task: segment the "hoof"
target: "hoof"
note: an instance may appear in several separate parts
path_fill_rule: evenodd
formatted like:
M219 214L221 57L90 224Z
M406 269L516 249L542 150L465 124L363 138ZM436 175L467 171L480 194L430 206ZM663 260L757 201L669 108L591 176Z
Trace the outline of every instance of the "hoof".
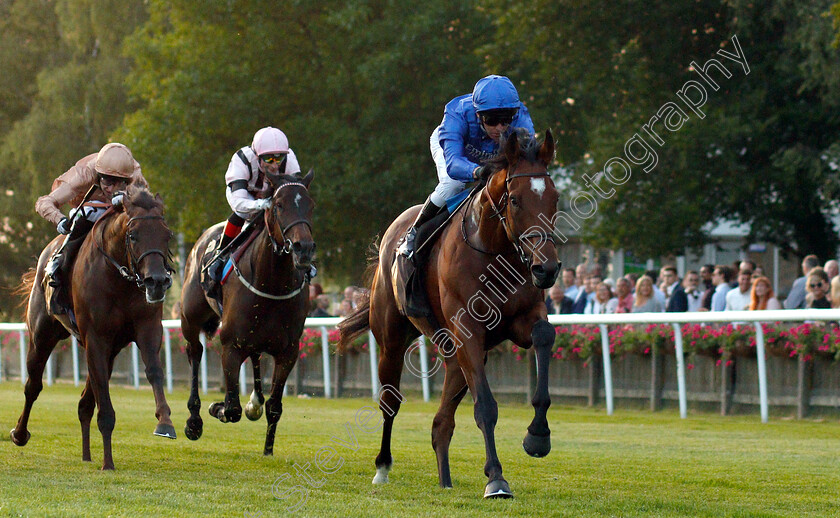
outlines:
M203 430L203 423L200 417L189 417L187 421L184 432L187 438L193 441L197 440L201 437Z
M249 421L256 421L260 419L263 414L263 407L255 405L251 400L246 405L244 411L245 415Z
M25 446L28 442L31 436L31 434L27 431L25 436L21 437L17 437L15 433L15 429L10 430L10 437L13 443L18 446Z
M503 479L499 480L490 481L486 486L484 494L484 498L513 498L513 495L507 482Z
M534 436L529 431L523 441L523 447L526 453L532 457L541 458L547 456L551 449L551 444L550 435L542 436Z
M373 479L372 484L376 485L385 484L389 482L388 474L390 470L390 467L383 466L377 468L376 474Z
M175 429L173 425L162 424L158 424L153 434L156 436L163 437L171 439L176 439L176 433Z
M208 409L209 414L224 423L226 423L228 420L224 412L224 403L221 402L211 403Z

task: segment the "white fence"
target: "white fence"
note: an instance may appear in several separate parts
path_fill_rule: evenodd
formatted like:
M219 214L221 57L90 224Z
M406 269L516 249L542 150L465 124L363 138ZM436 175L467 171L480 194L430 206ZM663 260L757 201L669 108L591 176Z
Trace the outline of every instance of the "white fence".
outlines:
M680 415L683 419L687 416L687 403L682 335L680 323L734 323L742 325L754 325L756 332L756 349L757 357L760 413L762 422L768 421L767 383L764 338L761 322L840 321L840 309L804 310L783 310L685 313L651 313L588 315L550 315L548 321L554 325L599 325L602 343L603 373L607 414L612 415L614 409L611 366L607 324L672 324L674 332ZM309 328L319 328L321 332L324 394L327 398L332 397L329 345L327 330L337 325L341 319L335 318L307 318L305 326ZM170 330L180 328L180 320L163 320L164 334L165 376L167 391L172 392L172 358ZM26 382L26 329L24 324L0 324L0 331L15 331L19 333L21 376L22 383ZM376 398L379 391L377 372L378 354L375 339L369 334L369 347L372 397ZM132 366L134 388L140 387L139 355L136 346L132 345ZM74 382L77 386L80 382L77 341L73 338L71 351ZM424 343L418 348L420 355L420 370L425 373L429 372L428 353ZM207 394L207 381L206 354L203 354L200 372L201 390ZM424 401L430 400L429 377L421 377ZM52 359L49 359L45 372L47 385L53 384ZM240 370L240 387L242 394L246 395L245 380L246 366L244 362ZM0 377L3 371L0 364Z

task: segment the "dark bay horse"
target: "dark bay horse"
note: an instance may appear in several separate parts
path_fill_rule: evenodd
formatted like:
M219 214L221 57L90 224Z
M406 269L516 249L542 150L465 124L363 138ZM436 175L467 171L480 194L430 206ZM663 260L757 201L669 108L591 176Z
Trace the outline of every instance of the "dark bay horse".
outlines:
M158 424L153 434L174 439L175 434L164 392L160 353L162 334L162 302L171 283L168 246L172 234L165 223L163 202L159 195L154 196L146 189L130 185L127 190L122 206L112 208L98 220L82 245L70 273L70 293L78 330L77 337L86 352L88 375L78 408L82 434L82 459L90 462L90 424L95 407L98 407L97 424L103 439L104 455L102 469L114 469L110 438L115 425L115 414L109 392L109 383L115 356L132 341L136 343L146 366L145 374L154 391ZM30 336L27 358L28 379L25 386L25 406L16 426L11 432L12 441L19 446L25 445L31 436L27 428L31 408L42 389L42 378L45 365L57 342L75 332L66 315L51 315L44 291L44 268L51 255L61 244L63 236L58 236L41 252L36 269L26 273L18 292L28 295L26 321Z
M315 249L310 224L314 205L308 190L314 175L311 171L304 177L285 175L267 175L274 190L271 208L263 212L264 224L253 242L242 255L222 289L224 303L220 335L226 392L225 401L210 404L209 414L223 422L239 422L242 411L239 399L239 367L247 358L251 358L254 370L254 390L246 407L246 416L253 421L259 419L265 401L267 427L264 454L272 456L276 427L282 412L282 393L287 377L297 360L299 352L298 344L309 309L308 274ZM198 335L203 330L210 337L219 326L220 320L213 300L207 297L200 284L200 275L208 245L217 241L223 229L222 222L205 231L196 243L188 259L181 302L181 321L183 334L188 343L187 352L192 368L191 394L188 403L190 413L185 430L188 439L196 440L201 436L203 428L198 389L198 371L203 351ZM275 364L270 397L264 400L259 369L260 353L272 355Z
M557 277L559 266L550 223L557 209L558 194L546 170L554 155L554 140L549 130L542 144L530 138L520 143L516 133L501 144L503 151L493 163L487 185L464 204L432 248L426 270L425 287L437 325L426 319L407 318L399 312L392 284L391 267L398 241L416 216L419 206L406 211L393 222L383 236L369 298L341 323L340 349L369 328L382 348L377 371L382 385L396 390L381 391L380 404L384 419L381 448L375 462L377 470L373 483L386 483L393 463L390 447L393 421L401 402L399 389L405 354L411 342L421 333L431 337L445 358L446 371L440 406L432 425L432 445L436 454L440 487L451 487L448 451L455 424L454 414L468 387L474 400L474 418L485 439L487 484L484 497L512 497L496 452L494 433L498 412L484 369L487 351L507 338L523 348L536 347L538 385L532 401L536 414L522 443L527 453L538 458L547 455L550 449L550 433L546 416L550 401L548 391L548 364L555 333L548 321L543 289L550 287Z

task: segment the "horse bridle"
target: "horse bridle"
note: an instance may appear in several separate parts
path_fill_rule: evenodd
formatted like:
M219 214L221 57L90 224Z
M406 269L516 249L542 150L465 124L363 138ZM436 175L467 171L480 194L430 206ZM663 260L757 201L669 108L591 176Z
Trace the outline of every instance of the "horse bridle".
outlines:
M285 235L290 229L297 225L302 224L306 225L311 234L312 229L309 221L302 218L294 221L281 229L281 241L283 244L282 248L271 232L271 227L268 220L269 211L265 211L264 215L266 227L272 244L272 249L275 254L280 255L291 253L293 244L290 239L286 238ZM290 182L281 185L277 188L272 196L272 201L271 214L277 222L282 222L279 214L277 205L273 203L273 199L282 188L289 186L299 186L307 189L304 184L296 182Z
M264 213L264 222L266 227L266 231L272 244L273 254L280 255L291 253L293 244L285 235L291 228L299 224L304 224L311 230L311 225L307 219L298 219L287 225L281 229L281 241L284 243L282 249L274 237L271 231L271 226L268 220L269 212L267 209ZM279 295L268 293L260 290L245 279L238 267L236 261L232 261L232 268L242 284L250 291L255 294L262 297L273 300L288 300L299 295L309 280L309 275L303 275L302 281L300 286L290 292ZM288 186L299 186L307 189L304 184L297 182L289 182L278 186L272 196L272 203L271 214L277 222L281 222L277 207L273 202L273 199L282 188Z
M164 266L169 275L175 271L168 262L168 253L158 249L151 249L144 252L137 258L134 257L133 248L130 243L131 225L134 221L139 220L157 219L164 220L164 216L149 215L151 216L138 216L130 218L126 224L125 247L129 265L128 267L120 264L106 253L102 247L100 240L96 240L96 246L100 252L110 264L114 266L122 277L129 282L134 282L139 288L143 288L144 284L144 279L138 274L140 262L146 257L155 254L162 256L164 261Z
M498 204L493 200L486 186L483 190L493 210L491 217L499 217L509 241L511 242L519 256L521 262L531 268L532 257L527 254L524 248L520 245L520 241L539 238L543 241L549 241L555 245L554 237L548 232L535 231L515 237L513 232L503 212L507 205L509 197L509 186L511 181L516 178L527 177L551 177L547 171L542 173L520 173L507 176L505 180L505 190ZM466 215L466 210L462 222L462 234L465 241L470 247L477 251L487 254L494 254L492 252L478 248L469 242L465 227Z

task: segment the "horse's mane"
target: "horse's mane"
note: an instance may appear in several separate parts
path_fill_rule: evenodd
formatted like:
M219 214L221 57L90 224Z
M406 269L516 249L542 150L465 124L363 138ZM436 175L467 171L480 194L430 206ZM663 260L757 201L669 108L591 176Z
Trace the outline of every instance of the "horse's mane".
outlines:
M535 164L539 159L540 144L535 137L531 136L529 132L526 128L515 128L511 134L519 140L519 158ZM486 164L489 170L485 177L487 177L510 166L504 152L507 142L510 137L503 136L500 140L499 151L496 157L492 159Z
M147 188L131 184L127 188L123 203L125 207L126 212L132 213L134 208L138 208L148 210L152 210L160 208L161 214L163 213L163 202L159 198L154 196Z

